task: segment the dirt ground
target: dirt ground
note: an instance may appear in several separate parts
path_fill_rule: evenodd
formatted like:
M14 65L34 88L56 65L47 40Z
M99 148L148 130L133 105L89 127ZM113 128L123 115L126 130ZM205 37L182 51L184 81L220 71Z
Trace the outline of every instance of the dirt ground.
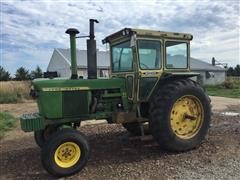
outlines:
M236 98L216 97L218 96L210 96L211 100L212 108L213 112L221 112L225 111L236 112L240 113L240 99Z
M240 116L224 116L219 113L228 111L235 112L240 112L240 100L227 98L212 97L213 113L211 127L207 137L200 147L191 151L182 153L169 153L164 151L152 140L142 141L138 138L133 137L120 125L111 125L103 124L93 125L89 123L79 129L82 132L87 136L92 150L88 164L81 172L71 177L62 179L239 179L240 175ZM52 179L52 177L45 172L41 165L40 154L40 150L34 142L32 133L25 133L21 131L18 123L16 128L6 134L4 138L0 140L0 179ZM0 111L6 111L18 117L23 113L28 113L37 111L36 104L30 100L24 103L16 104L0 105Z

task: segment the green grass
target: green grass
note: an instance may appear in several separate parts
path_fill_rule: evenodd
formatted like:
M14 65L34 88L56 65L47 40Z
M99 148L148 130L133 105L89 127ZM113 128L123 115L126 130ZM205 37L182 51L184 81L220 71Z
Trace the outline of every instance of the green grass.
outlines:
M7 93L3 93L5 94L1 93L0 96L0 104L3 103L16 103L20 101L22 100L17 96L18 95Z
M5 132L13 128L14 126L15 128L16 122L16 118L15 118L11 115L7 113L1 112L0 113L0 139L4 136Z
M213 96L229 97L232 98L240 98L240 86L239 84L235 84L233 88L232 89L228 89L224 87L221 85L211 86L207 86L205 87L208 94L208 95Z

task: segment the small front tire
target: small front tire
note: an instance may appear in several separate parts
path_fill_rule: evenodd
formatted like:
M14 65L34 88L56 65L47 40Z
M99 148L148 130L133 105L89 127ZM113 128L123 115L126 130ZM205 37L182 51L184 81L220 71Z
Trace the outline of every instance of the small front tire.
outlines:
M56 126L47 126L45 129L37 131L34 131L34 138L37 145L41 148L42 148L42 147L45 142L49 137L52 134L57 131L58 127Z
M60 177L69 176L81 171L86 164L88 160L90 150L89 145L86 139L83 134L73 129L61 129L52 135L46 142L43 146L41 154L42 163L44 168L52 175L59 178Z

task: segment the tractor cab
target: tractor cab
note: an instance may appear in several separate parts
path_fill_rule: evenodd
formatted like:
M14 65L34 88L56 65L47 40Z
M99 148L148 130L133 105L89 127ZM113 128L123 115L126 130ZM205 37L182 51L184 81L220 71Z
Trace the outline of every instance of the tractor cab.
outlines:
M185 74L190 77L189 71L190 65L189 61L190 55L190 42L193 37L191 34L167 32L126 28L106 37L103 41L103 43L110 43L111 69L111 77L122 77L126 78L126 82L128 98L129 100L142 101L148 101L149 98L153 90L160 78L167 76L173 76L178 73Z

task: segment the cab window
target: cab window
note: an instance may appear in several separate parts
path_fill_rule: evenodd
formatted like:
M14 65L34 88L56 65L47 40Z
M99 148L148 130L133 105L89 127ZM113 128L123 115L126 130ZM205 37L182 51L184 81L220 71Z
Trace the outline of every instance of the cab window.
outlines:
M117 72L132 71L133 69L133 59L132 48L130 46L130 41L128 41L126 42L120 43L116 45L113 45L111 49L112 61L112 70L113 72Z
M160 47L161 47L160 41L148 40L138 40L138 50L139 58L140 68L144 70L147 69L160 69L161 65L161 51Z
M187 43L183 42L180 42L168 41L165 43L166 49L166 66L168 69L179 68L187 68L187 58Z

